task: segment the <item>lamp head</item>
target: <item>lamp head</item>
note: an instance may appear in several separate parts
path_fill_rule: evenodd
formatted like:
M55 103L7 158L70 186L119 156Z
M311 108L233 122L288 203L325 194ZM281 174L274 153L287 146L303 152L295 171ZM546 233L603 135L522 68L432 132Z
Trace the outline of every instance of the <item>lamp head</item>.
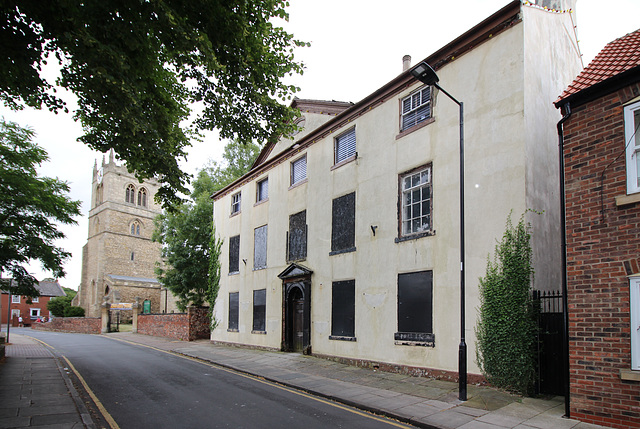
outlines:
M429 85L433 85L439 81L439 79L436 73L430 65L423 61L414 68L411 72L413 76L422 82Z

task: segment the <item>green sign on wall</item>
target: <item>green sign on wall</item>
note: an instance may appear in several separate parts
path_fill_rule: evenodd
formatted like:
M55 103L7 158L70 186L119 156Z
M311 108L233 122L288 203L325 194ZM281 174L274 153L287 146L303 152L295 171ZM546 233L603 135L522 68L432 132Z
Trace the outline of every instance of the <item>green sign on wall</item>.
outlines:
M150 308L151 304L150 300L145 300L143 303L143 313L145 314L149 314L150 312Z

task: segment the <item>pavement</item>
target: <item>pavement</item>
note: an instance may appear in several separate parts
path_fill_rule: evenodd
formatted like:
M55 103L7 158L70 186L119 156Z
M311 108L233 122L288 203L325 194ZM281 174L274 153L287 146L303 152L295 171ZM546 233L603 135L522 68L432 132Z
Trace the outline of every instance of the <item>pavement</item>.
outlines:
M423 428L462 429L512 428L517 429L596 429L605 427L564 418L564 397L523 398L488 386L468 385L468 401L458 401L458 384L453 382L390 373L352 366L311 356L211 344L209 340L187 342L132 333L121 332L104 334L113 339L139 344L178 354L258 377L321 397ZM43 345L27 336L11 333L11 344L7 346L5 363L0 364L0 427L94 428L95 425L76 391L62 362Z
M88 428L92 429L96 427L70 379L68 369L64 367L63 362L45 346L29 337L10 333L10 343L5 344L5 355L4 362L0 363L0 428L44 428L55 429Z

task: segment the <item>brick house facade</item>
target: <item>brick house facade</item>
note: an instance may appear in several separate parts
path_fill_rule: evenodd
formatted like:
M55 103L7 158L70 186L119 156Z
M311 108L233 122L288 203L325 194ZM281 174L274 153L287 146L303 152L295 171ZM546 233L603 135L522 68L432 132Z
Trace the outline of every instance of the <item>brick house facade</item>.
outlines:
M563 133L566 215L567 288L569 332L570 409L572 418L618 428L640 428L640 241L640 160L640 136L634 135L640 124L640 29L607 45L555 103L564 115Z
M50 314L46 304L53 298L67 295L57 281L42 281L35 287L40 291L40 296L29 300L24 296L11 296L10 310L8 308L10 299L9 294L3 291L0 295L1 303L0 320L2 324L6 324L9 316L23 317L24 325L28 325L38 317L43 317L50 318Z

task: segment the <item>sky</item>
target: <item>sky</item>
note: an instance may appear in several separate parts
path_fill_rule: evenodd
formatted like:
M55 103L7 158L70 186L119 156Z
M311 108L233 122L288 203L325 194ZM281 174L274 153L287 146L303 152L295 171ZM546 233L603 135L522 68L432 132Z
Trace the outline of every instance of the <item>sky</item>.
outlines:
M402 72L402 56L412 55L412 64L416 64L508 3L508 0L459 0L455 1L415 0L380 1L362 0L290 0L288 23L278 23L300 40L311 43L311 47L296 50L296 60L303 62L306 68L304 74L288 80L302 90L295 95L300 98L357 102ZM93 151L75 140L82 134L82 127L73 121L71 114L58 114L30 109L15 113L0 105L0 116L24 126L30 126L36 133L35 142L47 150L50 159L39 168L39 176L57 177L70 185L70 199L83 201L77 225L60 227L67 237L56 244L73 254L65 265L66 277L58 280L62 286L78 289L81 276L82 248L87 242L88 224L87 218L91 193L92 169L95 162L101 163L102 154ZM585 67L607 43L636 30L640 27L640 0L578 0L573 15ZM187 160L181 163L184 170L193 175L205 165L207 160L220 160L225 142L219 140L216 132L209 132L202 143L194 143ZM30 272L39 279L50 277L50 273L42 271L38 263L29 265Z

